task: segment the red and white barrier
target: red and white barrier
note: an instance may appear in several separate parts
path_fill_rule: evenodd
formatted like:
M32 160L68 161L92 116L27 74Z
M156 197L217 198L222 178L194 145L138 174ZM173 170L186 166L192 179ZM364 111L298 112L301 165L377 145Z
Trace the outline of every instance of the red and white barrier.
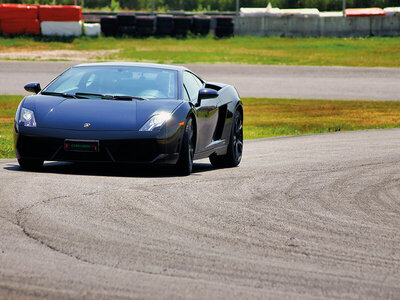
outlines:
M43 21L40 23L41 31L42 35L49 36L78 36L82 35L82 21L77 21L72 22L64 21Z
M50 5L41 5L38 12L41 23L41 31L42 35L49 36L80 36L82 33L82 8L79 6L72 6Z
M99 23L84 23L84 34L87 36L99 36L101 33L101 27Z
M6 35L15 35L26 34L39 35L40 33L40 22L36 19L4 19L6 20L1 20L0 25L1 31Z
M320 12L319 17L323 18L338 17L343 17L343 12L341 11L330 11L326 12Z
M36 5L32 5L12 4L0 4L0 18L1 20L10 19L38 19L38 6Z
M65 21L69 22L74 21L82 21L82 8L79 6L73 6L51 5L40 5L39 8L39 13L38 11L40 21Z
M30 5L8 4L0 4L0 31L5 35L14 35L29 34L40 35L40 24L38 18L38 5Z
M385 14L388 16L400 15L400 7L386 7L388 8L384 8Z
M348 17L361 17L380 16L385 16L386 14L384 10L380 8L362 8L358 9L356 8L352 8L350 9L345 9L345 16Z

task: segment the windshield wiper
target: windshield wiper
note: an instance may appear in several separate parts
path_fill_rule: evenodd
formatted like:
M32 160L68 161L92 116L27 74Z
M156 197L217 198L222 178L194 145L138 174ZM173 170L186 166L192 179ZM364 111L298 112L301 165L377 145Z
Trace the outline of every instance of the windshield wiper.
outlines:
M75 93L75 96L79 97L80 96L88 96L99 97L101 98L105 95L100 94L92 93L76 92L78 93Z
M123 100L127 101L132 100L148 100L147 98L134 96L118 95L113 95L101 94L91 93L77 92L76 94L75 92L75 96L89 96L98 97L102 99L119 100Z
M149 99L142 97L132 96L118 95L114 95L110 97L112 97L112 99L117 100L149 100Z
M75 95L70 94L66 93L54 92L48 92L44 91L40 93L44 95L48 95L61 96L67 98L72 98L76 99L78 97Z

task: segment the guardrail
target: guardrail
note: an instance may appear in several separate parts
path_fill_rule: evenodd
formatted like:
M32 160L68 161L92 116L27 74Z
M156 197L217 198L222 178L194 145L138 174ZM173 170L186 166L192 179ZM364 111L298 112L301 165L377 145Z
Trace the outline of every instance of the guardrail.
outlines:
M341 37L383 36L400 36L400 15L393 15L391 16L376 16L357 18L352 18L336 16L316 17L310 17L284 16L280 17L268 16L260 16L240 17L236 19L235 26L235 35L272 36L301 37L322 37L326 36Z
M318 37L325 36L346 37L369 36L400 36L400 8L393 7L382 9L378 8L356 9L346 9L345 12L320 12L316 9L281 9L268 7L266 8L242 8L240 17L236 19L235 26L235 35L277 36L300 37Z

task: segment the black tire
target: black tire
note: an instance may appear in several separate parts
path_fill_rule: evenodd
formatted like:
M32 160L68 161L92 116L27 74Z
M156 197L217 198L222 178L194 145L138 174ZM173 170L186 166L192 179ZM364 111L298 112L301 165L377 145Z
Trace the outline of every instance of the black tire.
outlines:
M165 15L159 15L158 17L157 15L156 30L156 35L161 36L169 36L173 35L174 31L174 23L173 16Z
M192 30L193 34L198 35L196 34L202 35L206 35L208 34L210 30L211 18L209 17L195 17L197 16L193 17Z
M152 27L154 28L156 17L154 16L140 16L136 17L136 26L139 27Z
M190 117L186 123L183 138L179 157L178 161L176 165L176 170L179 175L184 176L190 175L192 171L193 165L194 150L195 142L194 128L193 123L193 119Z
M153 35L155 30L155 20L156 20L155 16L137 16L136 19L136 35L140 37L147 37Z
M234 34L234 28L232 25L231 27L227 26L225 27L217 27L215 30L215 35L220 38L227 37L232 37Z
M234 34L234 27L233 18L231 17L225 17L221 16L216 18L216 23L215 34L218 38L229 37L233 36Z
M29 159L22 158L18 159L18 162L22 170L38 170L41 168L42 168L44 162L43 160L35 159Z
M117 24L117 18L115 17L102 17L100 21L102 34L103 33L106 36L116 36L118 27Z
M148 37L153 35L154 33L154 28L152 27L136 27L136 35L140 37Z
M231 17L223 16L220 16L216 17L216 27L232 26L233 24L233 18Z
M132 14L120 14L122 15L117 15L117 20L118 26L135 26L136 24L136 16Z
M184 16L174 16L174 25L175 33L174 31L175 36L180 36L185 37L190 29L192 20L192 18Z
M132 37L136 34L136 30L135 26L119 26L118 30L118 34L121 36L128 36Z
M226 155L222 155L218 156L219 155L214 154L209 157L210 161L213 166L218 168L223 167L234 167L238 166L241 160L243 151L243 119L242 114L237 110L233 118L230 139Z

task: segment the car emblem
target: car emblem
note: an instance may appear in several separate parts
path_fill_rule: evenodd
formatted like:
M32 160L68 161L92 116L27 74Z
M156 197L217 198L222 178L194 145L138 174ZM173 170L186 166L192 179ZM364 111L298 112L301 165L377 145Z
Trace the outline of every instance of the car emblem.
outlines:
M87 128L91 126L91 124L90 123L86 123L82 126L85 128Z

